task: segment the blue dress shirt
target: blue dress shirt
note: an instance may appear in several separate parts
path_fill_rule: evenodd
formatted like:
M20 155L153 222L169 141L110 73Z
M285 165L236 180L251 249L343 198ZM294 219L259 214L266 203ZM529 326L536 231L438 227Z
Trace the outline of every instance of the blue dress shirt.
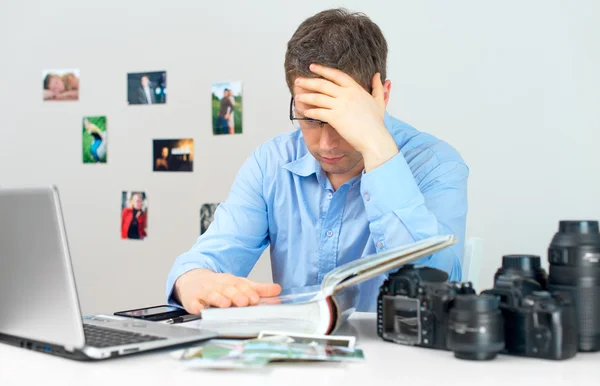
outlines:
M177 257L168 275L166 290L168 304L179 305L172 297L173 286L179 276L194 268L204 268L246 277L266 247L270 246L273 281L286 289L320 284L326 274L334 268L364 256L417 241L434 235L453 234L457 237L457 244L419 260L415 263L447 271L450 280L461 280L461 265L464 243L467 209L467 183L469 169L457 151L447 143L418 130L386 113L384 123L401 150L396 156L367 173L362 173L348 181L335 191L319 164L308 150L300 130L280 135L259 146L242 166L235 179L227 199L216 208L213 221L206 232L200 236L190 250ZM378 291L385 277L381 275L358 285L356 311L375 311Z

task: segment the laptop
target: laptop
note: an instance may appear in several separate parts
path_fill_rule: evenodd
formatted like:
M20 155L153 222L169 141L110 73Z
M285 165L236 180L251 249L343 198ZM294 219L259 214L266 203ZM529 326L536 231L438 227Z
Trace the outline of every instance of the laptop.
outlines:
M218 334L210 331L113 315L96 315L82 318L58 191L55 186L44 187L0 189L0 342L45 353L78 360L99 360L168 347L173 347L214 338Z

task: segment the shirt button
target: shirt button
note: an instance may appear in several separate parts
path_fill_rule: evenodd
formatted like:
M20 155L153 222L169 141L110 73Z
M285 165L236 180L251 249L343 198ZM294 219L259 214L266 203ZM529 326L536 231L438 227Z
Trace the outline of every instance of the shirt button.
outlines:
M379 249L381 249L383 246L382 242L380 240L378 243L377 241L376 247Z
M330 199L332 198L333 194L330 192L327 193L327 198Z
M328 237L332 237L333 236L333 232L332 230L328 230L326 234L327 234Z
M367 193L364 194L364 199L367 201L371 200L370 199L370 195Z

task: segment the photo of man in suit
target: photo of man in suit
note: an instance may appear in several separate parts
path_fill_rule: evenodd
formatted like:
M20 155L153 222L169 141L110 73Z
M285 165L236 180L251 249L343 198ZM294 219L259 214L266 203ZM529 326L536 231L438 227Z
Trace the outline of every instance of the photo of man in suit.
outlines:
M159 104L166 103L166 72L153 72L151 73L134 73L128 74L128 100L129 104Z

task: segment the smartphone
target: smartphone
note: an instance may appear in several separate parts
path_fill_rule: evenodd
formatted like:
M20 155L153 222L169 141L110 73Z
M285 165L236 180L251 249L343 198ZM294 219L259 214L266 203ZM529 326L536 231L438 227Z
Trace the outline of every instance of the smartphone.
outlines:
M177 307L166 305L160 305L151 307L130 310L115 312L114 315L142 319L152 321L161 321L188 314L185 310Z

